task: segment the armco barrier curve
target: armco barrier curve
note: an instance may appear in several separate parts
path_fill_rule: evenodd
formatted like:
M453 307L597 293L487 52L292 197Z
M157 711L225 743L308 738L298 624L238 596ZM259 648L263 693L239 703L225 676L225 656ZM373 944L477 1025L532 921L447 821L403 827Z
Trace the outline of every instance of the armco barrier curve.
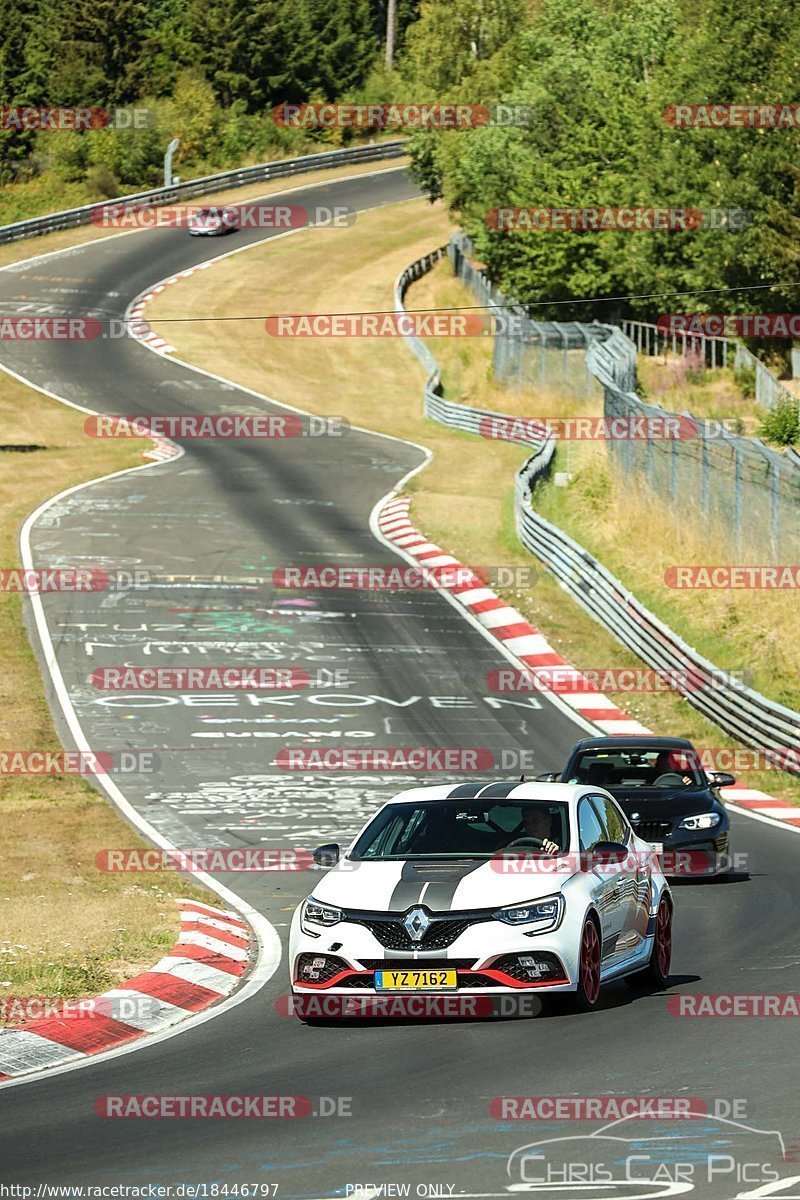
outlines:
M781 759L792 774L800 774L800 764L795 757L800 746L800 714L727 677L723 672L694 650L636 599L630 591L578 543L533 511L529 503L535 483L549 471L556 445L553 437L541 439L511 439L535 449L516 475L515 508L517 531L523 545L546 565L561 585L592 617L651 667L679 672L690 671L699 685L682 693L685 699L731 736L749 746L782 754L790 752L789 759ZM424 387L424 409L427 416L445 426L478 433L483 418L505 416L449 401L442 397L440 369L429 349L415 336L406 336L407 343L429 373ZM447 253L448 247L441 247L410 264L396 280L394 296L395 312L404 313L404 296L411 283L432 269ZM601 343L592 343L590 361L602 356Z
M91 223L92 214L107 207L118 206L141 207L172 203L223 190L278 178L284 178L317 170L399 157L406 153L404 138L381 143L268 162L199 178L173 186L158 188L0 226L0 244Z

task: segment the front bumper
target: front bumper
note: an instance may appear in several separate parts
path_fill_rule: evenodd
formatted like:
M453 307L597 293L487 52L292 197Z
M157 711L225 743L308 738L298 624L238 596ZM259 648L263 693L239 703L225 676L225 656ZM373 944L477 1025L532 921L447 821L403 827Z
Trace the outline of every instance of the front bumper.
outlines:
M667 878L682 880L700 879L726 872L731 868L728 828L715 832L715 836L710 838L708 830L689 831L679 830L664 838L663 844L662 871Z
M664 848L657 858L664 876L671 880L699 880L728 871L730 867L730 848L728 834L728 824L727 820L720 829L680 829L673 827L664 832L652 828L639 832L640 827L633 826L637 836L650 846L656 842Z
M297 993L375 996L400 993L376 989L374 985L375 970L432 969L456 970L457 984L456 993L505 994L527 991L573 991L577 985L577 948L579 941L564 924L552 932L526 936L522 930L497 921L487 921L470 926L445 950L403 952L387 949L366 926L344 921L314 938L303 931L296 913L292 931L290 961L292 988ZM326 960L314 979L306 968L315 958ZM454 995L453 990L415 989L414 994ZM520 965L519 956L535 960L535 967Z

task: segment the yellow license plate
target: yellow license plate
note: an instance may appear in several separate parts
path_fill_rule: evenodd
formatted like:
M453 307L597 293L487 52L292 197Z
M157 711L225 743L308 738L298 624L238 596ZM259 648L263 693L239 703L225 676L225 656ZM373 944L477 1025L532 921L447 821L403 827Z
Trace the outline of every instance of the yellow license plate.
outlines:
M375 972L374 983L376 990L408 991L412 990L455 990L457 986L457 970L441 969L409 969L407 970L380 970Z

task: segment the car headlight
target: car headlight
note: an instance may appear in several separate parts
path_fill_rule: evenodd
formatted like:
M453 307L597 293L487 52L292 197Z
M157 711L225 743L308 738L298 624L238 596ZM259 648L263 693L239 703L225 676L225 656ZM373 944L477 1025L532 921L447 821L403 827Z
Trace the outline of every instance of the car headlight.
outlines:
M341 909L320 902L310 895L303 903L301 910L301 926L305 931L320 936L316 930L305 928L309 925L326 927L332 927L344 919Z
M562 894L556 894L538 900L507 906L495 911L492 915L494 919L516 926L537 924L536 932L542 932L556 928L563 917L564 901Z
M713 812L709 812L686 817L680 822L679 828L690 830L699 830L713 828L720 823L721 818L720 814Z

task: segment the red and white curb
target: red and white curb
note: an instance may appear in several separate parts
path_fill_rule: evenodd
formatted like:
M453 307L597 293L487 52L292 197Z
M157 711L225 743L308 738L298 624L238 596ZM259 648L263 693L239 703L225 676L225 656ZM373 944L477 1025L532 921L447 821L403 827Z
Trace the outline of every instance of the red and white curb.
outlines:
M156 462L162 462L171 461L182 456L183 450L178 445L164 438L154 438L154 445L152 449L142 453L142 458L152 460Z
M146 972L97 997L97 1009L64 1016L49 1016L0 1030L0 1081L85 1058L160 1031L223 999L239 987L251 958L251 929L236 912L189 900L178 900L181 911L181 931L177 942L167 955ZM103 1014L103 1009L120 1012L120 1019Z
M525 668L559 667L559 675L568 678L572 674L579 689L575 694L559 692L558 697L607 736L650 735L652 731L617 707L611 699L596 689L550 645L543 633L503 600L477 576L468 577L466 568L457 559L429 540L411 523L408 516L411 500L410 496L395 496L385 503L378 514L377 525L383 537L426 567L452 567L458 569L460 583L446 589L506 650L511 652ZM800 828L800 809L760 791L739 783L720 792L725 799L743 810Z
M511 607L475 575L445 589L526 668L557 667L574 672L576 681L582 678L550 645L542 632L530 624L523 615ZM383 536L426 567L452 566L468 572L459 561L425 538L411 523L408 517L410 497L401 496L386 502L378 517L378 526ZM595 690L583 690L580 694L560 694L569 706L608 735L648 734L649 730L621 710L605 695Z
M127 310L126 317L130 322L131 335L138 340L147 343L152 350L163 355L175 353L175 347L153 331L143 318L145 306L168 286L172 285L210 266L212 262L204 262L164 279L147 291L136 296Z
M200 270L206 269L211 263L202 263L161 281L149 290L136 296L126 312L126 318L129 322L131 336L138 340L146 343L154 352L164 355L175 352L175 347L153 331L143 317L145 306L167 286L174 284ZM154 438L154 448L143 453L142 457L157 462L171 461L181 456L183 452L179 446L164 438Z

